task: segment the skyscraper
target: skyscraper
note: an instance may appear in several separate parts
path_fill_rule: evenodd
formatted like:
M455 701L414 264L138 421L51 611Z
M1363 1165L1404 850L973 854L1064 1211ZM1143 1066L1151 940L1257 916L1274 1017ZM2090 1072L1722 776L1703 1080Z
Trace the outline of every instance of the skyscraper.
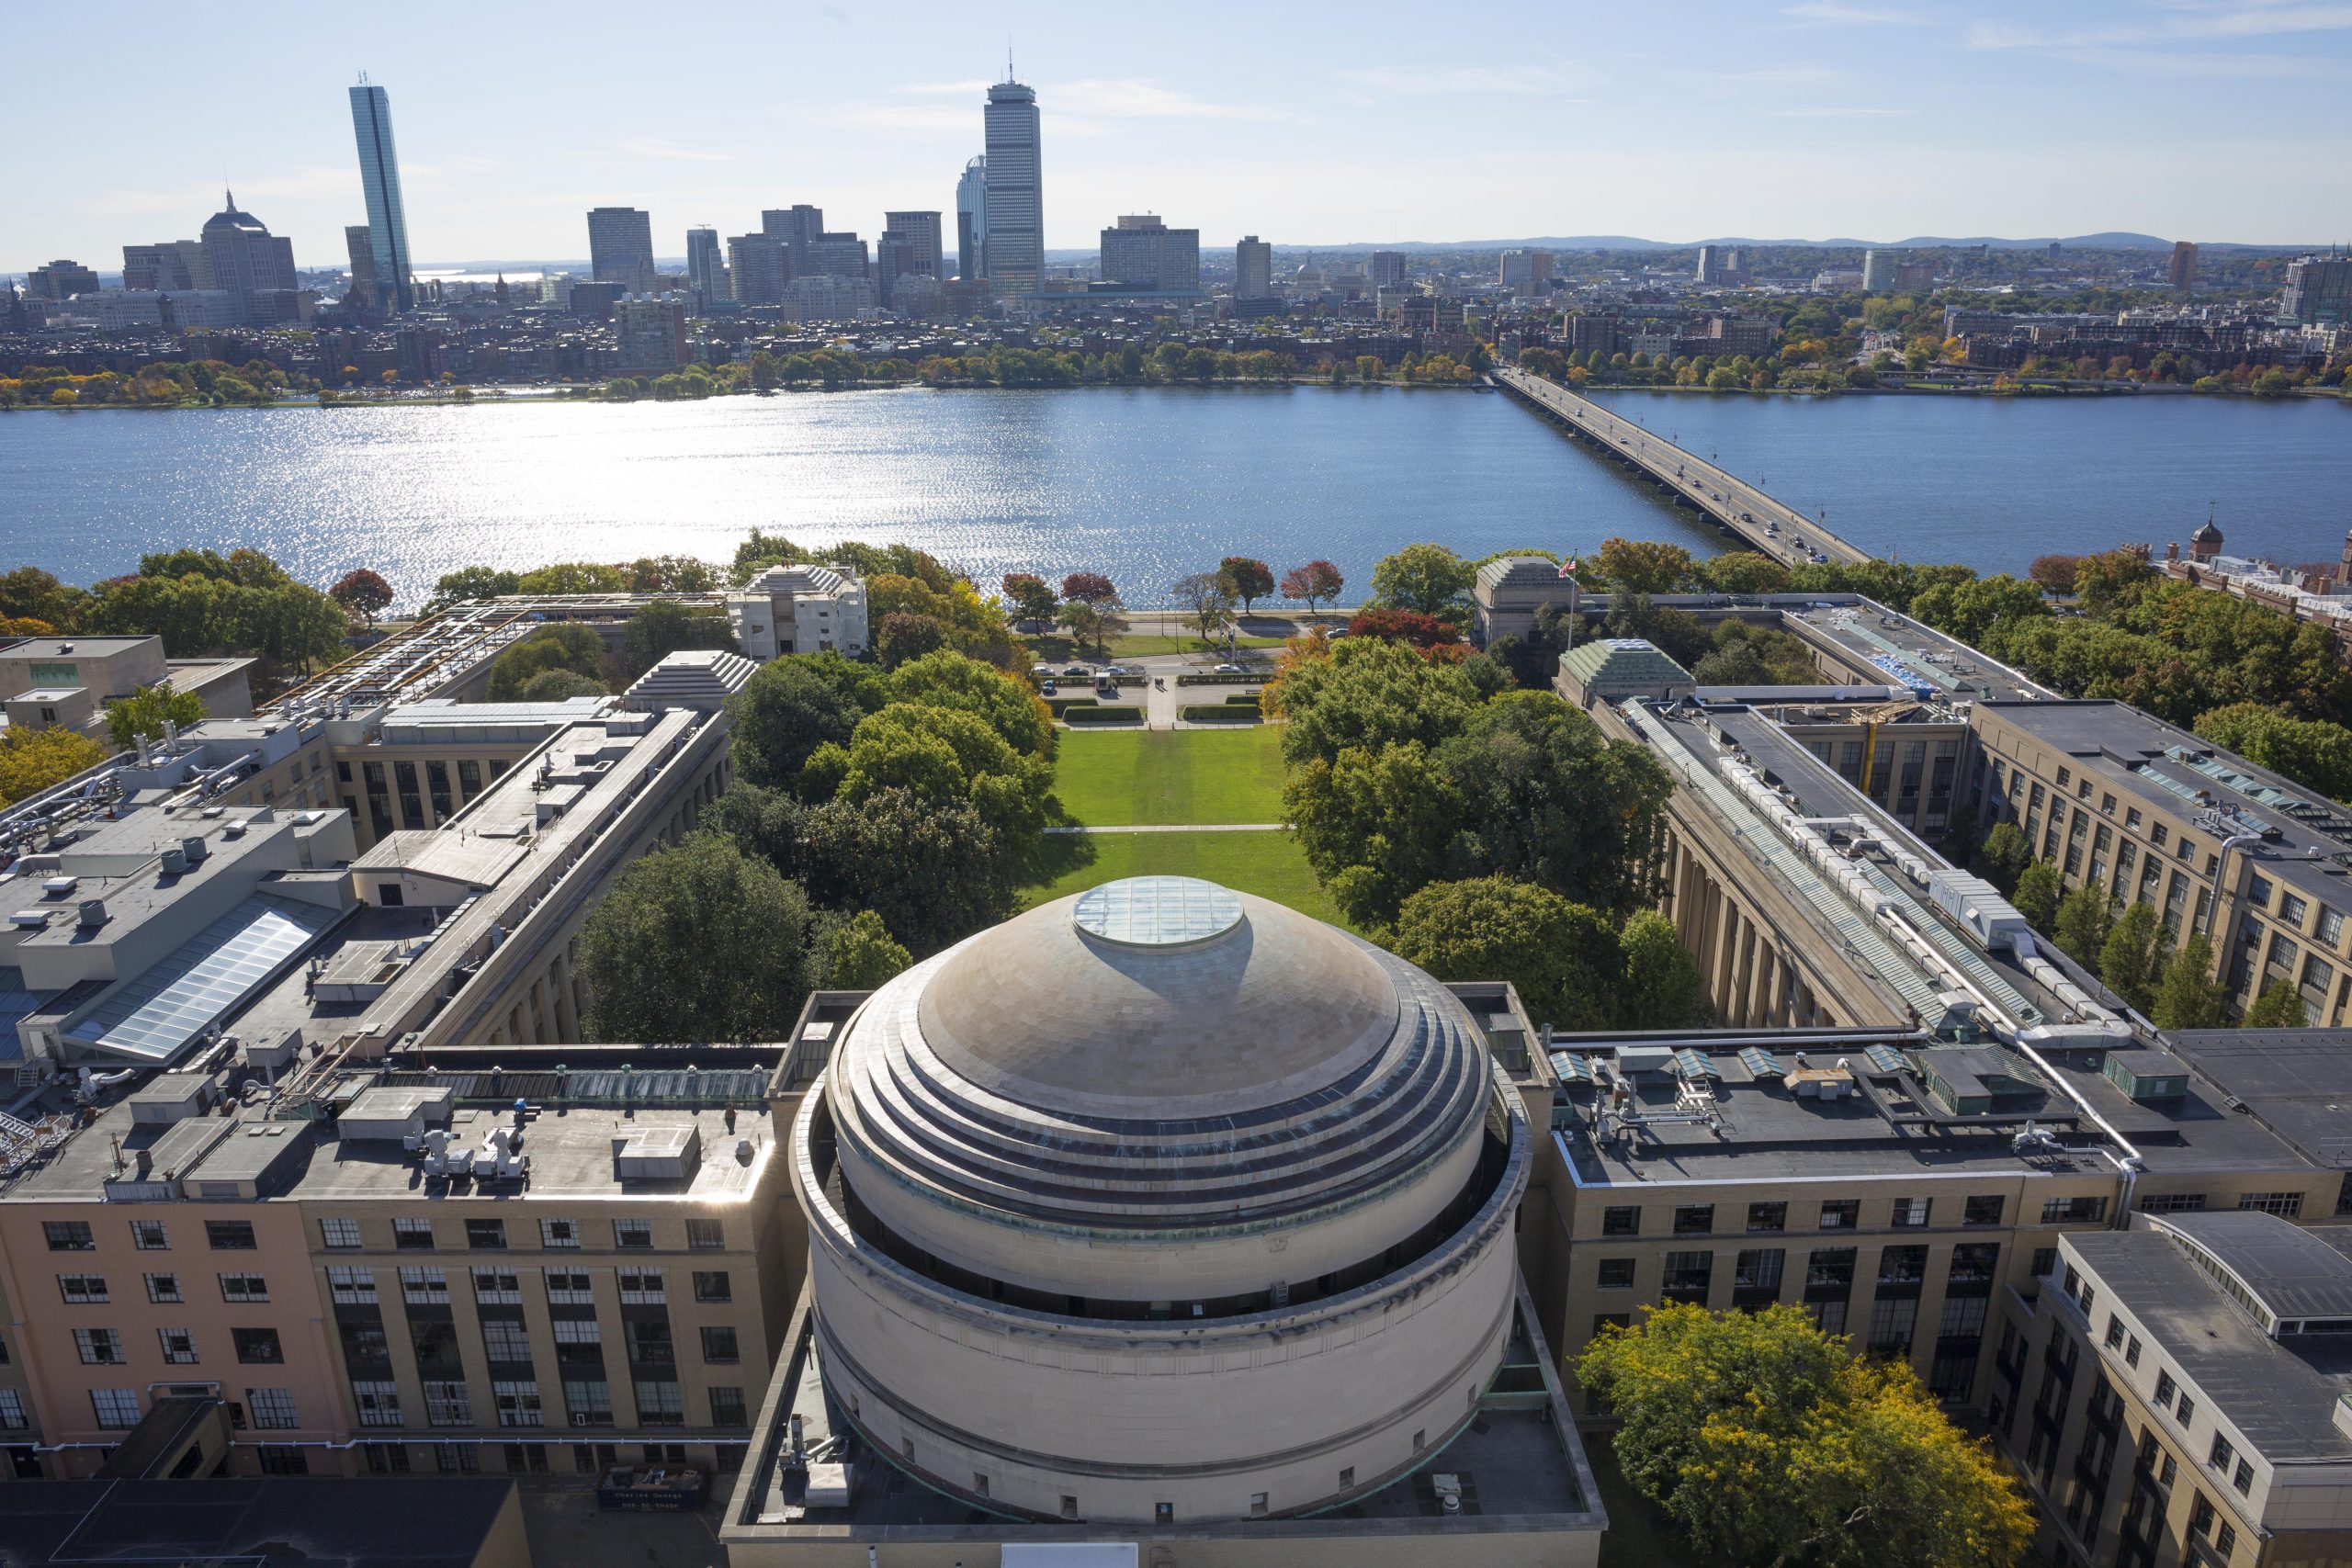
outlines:
M767 306L781 303L785 287L794 275L791 247L784 236L758 231L729 240L729 282L733 299L740 304Z
M1259 299L1272 297L1272 247L1255 235L1248 235L1238 243L1236 253L1236 298L1241 299Z
M620 283L627 293L650 294L656 286L649 213L638 209L606 207L591 209L587 215L593 275L594 281Z
M1862 268L1862 289L1869 293L1883 293L1892 291L1897 287L1894 274L1901 258L1893 251L1873 249L1865 251Z
M970 160L959 179L956 189L957 234L958 242L957 276L970 282L985 276L984 251L987 229L986 213L986 156L981 154Z
M794 272L804 276L811 270L810 250L823 235L823 215L821 209L806 204L797 204L786 209L766 209L762 212L762 233L786 242L790 251Z
M1407 271L1407 257L1405 253L1397 251L1374 251L1372 254L1370 267L1371 281L1375 288L1399 288L1404 284Z
M1702 245L1699 250L1695 280L1703 285L1722 282L1726 260L1723 248L1713 245Z
M2169 281L2172 289L2186 293L2193 289L2198 262L2198 247L2193 242L2180 241L2176 243L2170 262Z
M707 310L711 302L730 298L727 269L718 230L704 225L686 231L686 275L689 287L695 294L697 310Z
M945 276L942 214L938 210L886 212L886 241L911 247L911 265L899 268L901 273L910 271L935 277Z
M1039 113L1035 90L1012 79L1009 64L1007 80L990 86L985 111L986 275L998 298L1035 296L1039 290L1043 266L1041 144Z
M356 309L367 313L381 309L380 282L376 273L371 231L368 225L345 227L348 265L351 280L350 298Z
M224 193L225 207L204 224L198 243L208 288L233 293L242 314L250 325L273 325L284 316L298 286L289 239L273 235L258 219L235 208L232 194Z
M1100 232L1101 276L1105 285L1118 285L1142 292L1184 295L1199 293L1198 229L1171 229L1155 215L1123 215L1114 227Z
M414 302L410 251L387 91L382 86L368 85L364 75L349 91L366 205L378 307L407 311Z

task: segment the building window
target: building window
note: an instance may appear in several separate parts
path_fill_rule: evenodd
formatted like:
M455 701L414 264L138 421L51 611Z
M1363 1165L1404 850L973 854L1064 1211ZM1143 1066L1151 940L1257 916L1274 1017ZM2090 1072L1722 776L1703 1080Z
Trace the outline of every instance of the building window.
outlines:
M237 1361L243 1364L280 1364L284 1359L278 1332L275 1327L233 1327L232 1332Z
M161 1220L134 1220L130 1223L135 1250L166 1250L170 1247L166 1223Z
M1059 1515L1066 1519L1075 1519L1079 1517L1077 1497L1068 1495L1061 1495Z
M708 1271L695 1270L693 1275L694 1299L699 1303L727 1303L732 1301L730 1275L725 1271Z
M224 1273L218 1276L223 1301L237 1304L252 1304L267 1303L270 1299L266 1278L257 1274Z
M2030 1265L2031 1276L2037 1279L2047 1278L2056 1269L2058 1254L2055 1247L2041 1247L2034 1250Z
M2193 1418L2196 1408L2195 1399L2183 1392L2179 1397L2176 1410L2176 1418L2185 1430Z
M1781 1248L1741 1250L1736 1257L1734 1283L1736 1291L1776 1295L1781 1282L1785 1253Z
M707 1364L734 1364L740 1361L737 1330L730 1325L707 1325L700 1328L703 1359Z
M1628 1289L1634 1287L1635 1272L1635 1259L1629 1258L1601 1259L1599 1264L1598 1283L1601 1289Z
M1962 1244L1954 1247L1950 1265L1948 1278L1951 1285L1990 1285L1996 1278L2000 1247L1997 1243Z
M1932 1201L1925 1198L1896 1199L1893 1205L1891 1224L1897 1228L1924 1228L1928 1224Z
M498 1424L503 1427L540 1427L544 1426L543 1410L537 1382L530 1380L493 1381L493 1397L498 1415Z
M1854 1229L1859 1224L1860 1202L1856 1200L1837 1200L1822 1203L1818 1229Z
M662 1304L667 1302L662 1270L657 1269L624 1269L619 1272L618 1282L622 1304Z
M586 1270L548 1269L544 1275L548 1302L552 1304L594 1305L594 1296L590 1275Z
M1752 1203L1748 1205L1746 1229L1751 1232L1780 1233L1785 1229L1787 1204L1783 1201Z
M103 1276L84 1274L64 1274L57 1277L62 1299L65 1303L82 1305L106 1303L108 1300L107 1282Z
M1928 1249L1924 1247L1891 1247L1882 1250L1877 1282L1882 1286L1919 1284L1925 1280Z
M487 1304L522 1304L522 1294L518 1271L514 1269L477 1267L470 1271L477 1302Z
M427 1218L403 1218L393 1220L393 1232L397 1248L431 1249L435 1244L431 1223Z
M284 1388L250 1388L245 1391L247 1407L252 1425L258 1429L293 1429L300 1425L291 1391Z
M681 1384L670 1380L639 1380L633 1384L639 1421L641 1426L683 1426L684 1420Z
M1938 1329L1938 1337L1944 1341L1965 1340L1970 1343L1970 1360L1973 1368L1974 1344L1981 1337L1987 1314L1988 1298L1982 1296L1948 1297L1944 1303Z
M2315 933L2320 942L2331 949L2340 948L2344 934L2344 916L2334 908L2322 905Z
M1661 1294L1665 1299L1704 1303L1710 1289L1713 1254L1705 1251L1668 1252L1666 1256Z
M2003 1221L2006 1201L2005 1196L2000 1194L1971 1196L1964 1201L1962 1223L1967 1225L1997 1225Z
M2290 892L2281 896L2278 915L2283 924L2300 932L2308 914L2309 907L2304 899Z
M379 1301L377 1283L372 1270L365 1268L330 1265L326 1270L332 1301L345 1304L376 1304Z
M2160 1371L2154 1392L2154 1404L2161 1408L2169 1408L2177 1388L2176 1382L2168 1371Z
M2073 1223L2097 1223L2104 1221L2108 1201L2104 1196L2048 1199L2043 1202L2041 1213L2041 1224L2048 1224Z
M563 1386L566 1405L572 1426L608 1427L614 1425L608 1383L601 1380L566 1380Z
M1712 1234L1713 1205L1683 1205L1675 1209L1672 1230L1676 1235Z
M51 1222L43 1223L43 1230L49 1251L95 1251L94 1236L90 1224L80 1221Z
M26 1429L29 1424L20 1391L9 1388L0 1388L0 1429L19 1430Z
M2217 1471L2226 1474L2234 1456L2233 1445L2222 1435L2218 1433L2214 1436L2209 1454L2208 1463Z
M237 1221L206 1221L206 1227L209 1244L213 1250L254 1250L257 1245L252 1222Z
M2241 1458L2235 1464L2232 1486L2242 1495L2249 1495L2255 1473L2250 1462Z
M2219 1527L2214 1538L2214 1549L2225 1564L2234 1550L2237 1535L2234 1525L2223 1521Z
M1809 1291L1817 1289L1843 1292L1850 1290L1856 1268L1856 1249L1851 1247L1816 1248L1809 1254L1806 1282Z
M414 1304L447 1306L450 1300L445 1269L437 1267L404 1266L400 1270L404 1303Z
M1607 1236L1632 1236L1639 1234L1641 1212L1639 1206L1610 1206L1603 1211L1602 1235ZM57 1244L52 1240L52 1249Z
M532 1359L532 1349L527 1326L521 1319L485 1317L480 1321L487 1359L492 1362L528 1364Z
M465 1382L453 1380L425 1380L423 1384L428 1424L439 1427L472 1426L473 1421L469 1393Z
M2143 1347L2140 1339L2135 1334L2128 1338L2124 1357L2127 1366L2136 1368L2141 1358Z
M368 1427L399 1427L402 1424L398 1386L391 1381L355 1381L351 1385L360 1426Z
M2256 874L2249 877L2247 896L2248 902L2256 907L2267 907L2270 901L2273 894L2273 884L2261 874Z
M2283 1192L2247 1193L2240 1195L2236 1207L2241 1212L2259 1212L2292 1220L2300 1217L2303 1195L2298 1191Z
M185 1328L159 1328L158 1333L164 1360L168 1364L180 1365L198 1364L199 1358L194 1342L192 1331Z
M723 1249L726 1244L723 1222L716 1219L701 1218L690 1218L685 1222L689 1247L695 1249Z
M140 1411L137 1392L130 1389L93 1389L90 1393L96 1426L102 1429L116 1430L129 1429L138 1425Z
M2207 1194L2201 1193L2186 1193L2150 1194L2143 1198L2140 1207L2143 1213L2158 1213L2203 1212L2207 1205Z
M333 1250L347 1250L358 1248L361 1245L360 1230L356 1221L349 1218L322 1218L319 1223L323 1247Z
M114 1330L104 1328L88 1328L73 1330L79 1359L84 1364L103 1365L121 1365L125 1359L120 1337Z
M1881 1296L1873 1303L1867 1347L1874 1354L1908 1355L1918 1306L1917 1299L1909 1296L1889 1297Z
M434 1447L436 1469L443 1473L475 1473L481 1469L479 1450L471 1444L453 1443L435 1443Z
M578 1248L582 1244L576 1221L565 1219L542 1219L540 1223L542 1246L548 1248Z
M613 1221L615 1247L622 1249L650 1249L653 1246L652 1227L650 1221L642 1219L624 1219Z
M467 1244L469 1249L483 1250L501 1250L506 1247L504 1222L497 1219L469 1219L466 1223Z

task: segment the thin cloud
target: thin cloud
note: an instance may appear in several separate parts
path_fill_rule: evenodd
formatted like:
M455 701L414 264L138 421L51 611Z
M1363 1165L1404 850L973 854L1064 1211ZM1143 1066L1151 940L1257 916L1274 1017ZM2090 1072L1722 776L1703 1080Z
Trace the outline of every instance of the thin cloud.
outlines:
M900 85L893 90L899 96L951 96L984 98L988 88L993 84L981 80L910 84Z
M1103 118L1195 118L1223 119L1272 120L1296 118L1265 105L1209 100L1161 85L1148 79L1083 79L1056 85L1047 97L1052 107Z
M1866 26L1923 26L1926 18L1905 12L1873 9L1837 3L1837 0L1803 0L1798 4L1783 6L1782 15L1803 20Z
M1826 106L1778 108L1766 111L1766 118L1793 119L1865 118L1887 117L1906 115L1913 111L1906 108Z
M1971 25L1964 38L1971 48L1993 50L2056 50L2181 40L2206 40L2352 30L2352 5L2235 4L2194 6L2168 12L2159 18L2134 25L2052 32L2018 25L1980 21Z
M2232 52L2203 51L2177 52L2147 49L2088 48L2049 51L2053 58L2132 75L2180 79L2208 78L2239 80L2341 79L2344 70L2342 62L2263 52Z
M623 154L647 160L689 162L729 162L729 155L707 149L692 147L659 139L640 139L621 141L614 144L615 151Z
M1388 66L1342 71L1342 80L1385 94L1418 96L1482 94L1534 95L1558 92L1581 85L1556 68L1529 65L1511 67L1468 66L1435 67Z

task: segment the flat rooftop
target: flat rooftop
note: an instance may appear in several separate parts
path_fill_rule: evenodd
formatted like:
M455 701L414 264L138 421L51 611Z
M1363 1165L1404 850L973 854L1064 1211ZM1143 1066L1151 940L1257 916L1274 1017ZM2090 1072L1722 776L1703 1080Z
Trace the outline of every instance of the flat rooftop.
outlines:
M12 1483L0 1514L0 1564L266 1563L280 1568L467 1568L478 1559L515 1491L509 1478L402 1477L379 1479L270 1478L137 1481L24 1481Z

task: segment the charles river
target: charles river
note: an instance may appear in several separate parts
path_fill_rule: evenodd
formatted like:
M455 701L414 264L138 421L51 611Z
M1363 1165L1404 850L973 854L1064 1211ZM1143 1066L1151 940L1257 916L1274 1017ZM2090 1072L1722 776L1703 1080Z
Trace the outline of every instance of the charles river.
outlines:
M1169 583L1233 552L1284 568L1320 556L1338 562L1357 596L1380 554L1427 538L1473 556L1514 547L1587 551L1611 535L1673 539L1706 552L1724 541L1496 392L1298 388L811 393L681 404L554 403L203 412L41 411L0 413L0 570L28 561L80 583L134 569L141 552L182 546L257 547L322 585L352 566L376 567L409 604L450 568L690 553L724 560L753 525L812 545L845 538L916 544L989 586L1005 570L1105 570L1136 605L1164 602ZM1765 488L1875 554L2020 572L2037 553L2186 538L2215 502L2230 548L2290 561L2334 560L2352 523L2352 405L2154 396L2052 401L1891 395L1815 399L1613 393L1611 405Z

